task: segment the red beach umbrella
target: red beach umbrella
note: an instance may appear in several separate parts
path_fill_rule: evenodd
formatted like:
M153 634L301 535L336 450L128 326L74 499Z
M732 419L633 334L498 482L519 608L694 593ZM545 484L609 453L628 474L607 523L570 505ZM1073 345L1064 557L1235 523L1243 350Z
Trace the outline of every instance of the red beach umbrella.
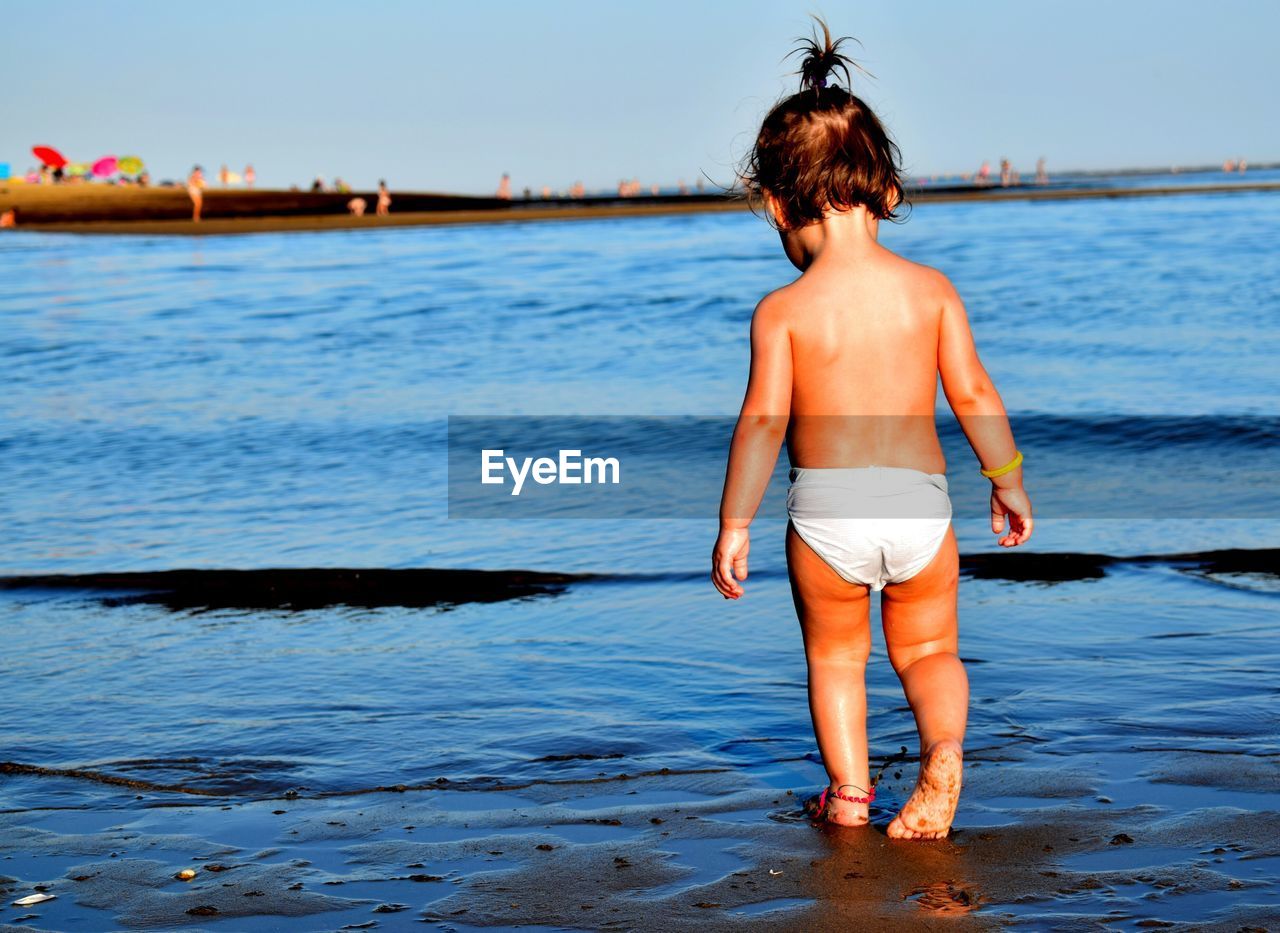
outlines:
M47 165L54 168L59 168L66 165L67 161L63 155L53 148L44 146L35 146L32 150L33 154L43 165Z
M117 160L115 156L105 156L94 163L92 169L93 175L97 177L107 177L115 173L117 169Z

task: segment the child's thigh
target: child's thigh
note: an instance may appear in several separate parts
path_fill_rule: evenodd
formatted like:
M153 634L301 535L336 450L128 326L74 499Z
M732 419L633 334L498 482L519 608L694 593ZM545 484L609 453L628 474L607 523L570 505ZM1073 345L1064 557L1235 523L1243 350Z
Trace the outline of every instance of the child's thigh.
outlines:
M838 653L848 658L866 660L870 651L869 608L870 603L868 587L851 583L843 579L804 542L792 527L788 524L786 552L793 599L804 637L806 651L812 660L816 654Z
M942 651L955 653L958 649L957 593L958 587L958 551L954 531L949 529L940 549L925 569L907 581L886 586L882 593L882 617L886 646L894 666L900 668L921 656Z

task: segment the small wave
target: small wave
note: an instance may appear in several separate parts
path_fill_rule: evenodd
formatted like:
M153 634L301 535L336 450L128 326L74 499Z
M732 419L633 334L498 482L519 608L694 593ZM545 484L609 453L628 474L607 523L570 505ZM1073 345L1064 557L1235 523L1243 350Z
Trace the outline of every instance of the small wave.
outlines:
M165 784L87 769L57 768L14 762L0 762L0 775L19 776L65 777L139 790L168 792L204 796L225 796L224 791L181 784Z
M55 777L72 779L154 793L166 793L223 798L247 797L260 800L287 799L319 799L387 793L402 793L445 790L463 792L507 792L547 786L594 785L630 781L641 778L723 773L730 769L723 767L691 768L684 769L664 767L588 777L575 777L555 779L535 779L514 782L490 777L457 780L441 777L425 782L409 784L404 783L339 789L315 790L306 787L276 788L210 787L178 782L168 783L143 779L87 768L60 768L8 761L0 763L0 776Z

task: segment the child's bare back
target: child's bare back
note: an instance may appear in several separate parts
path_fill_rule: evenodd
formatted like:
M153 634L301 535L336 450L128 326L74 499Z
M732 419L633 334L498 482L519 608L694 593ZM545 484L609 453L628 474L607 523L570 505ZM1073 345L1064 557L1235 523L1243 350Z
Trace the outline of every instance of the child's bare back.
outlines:
M939 339L945 307L954 291L939 272L904 259L882 247L869 236L855 249L813 261L797 281L773 293L759 312L774 318L776 328L786 331L792 360L792 382L789 412L788 452L793 466L818 468L875 465L910 468L929 473L942 473L946 467L934 424L939 358ZM850 223L862 219L850 214Z

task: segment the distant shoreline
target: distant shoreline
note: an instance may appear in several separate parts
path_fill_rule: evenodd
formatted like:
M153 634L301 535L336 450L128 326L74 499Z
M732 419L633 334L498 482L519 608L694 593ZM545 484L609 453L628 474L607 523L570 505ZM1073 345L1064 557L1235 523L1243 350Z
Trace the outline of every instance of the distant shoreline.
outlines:
M198 224L187 219L191 206L184 189L99 186L33 186L0 183L0 212L17 207L18 229L63 233L155 235L205 235L369 229L400 227L683 215L747 210L748 204L740 197L701 194L603 198L500 201L496 199L425 193L394 193L391 215L354 217L344 211L346 200L359 195L372 203L376 197L365 193L325 193L212 189L205 194L205 219ZM1234 182L1217 184L1117 187L1048 186L986 187L962 186L919 188L908 193L912 204L976 202L1102 199L1207 194L1280 192L1280 182Z

